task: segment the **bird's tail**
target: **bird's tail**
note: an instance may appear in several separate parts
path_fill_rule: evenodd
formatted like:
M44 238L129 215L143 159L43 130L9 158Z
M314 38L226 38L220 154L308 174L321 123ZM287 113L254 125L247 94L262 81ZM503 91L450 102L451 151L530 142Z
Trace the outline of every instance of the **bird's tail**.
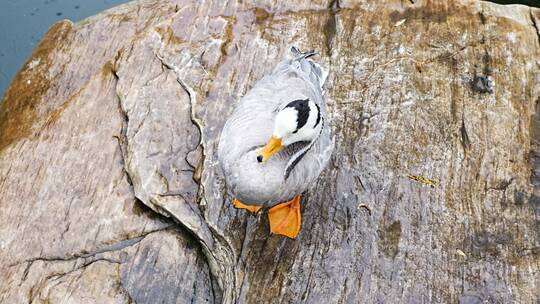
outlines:
M291 51L296 60L305 59L318 54L318 52L313 49L309 50L305 52L300 51L296 46L292 46L291 49Z
M308 76L311 81L319 85L323 93L325 92L324 87L328 74L329 73L322 69L320 65L307 59L315 55L318 55L318 52L313 49L304 52L300 51L296 46L291 47L291 53L294 55L290 63L294 65ZM297 62L297 64L293 63Z

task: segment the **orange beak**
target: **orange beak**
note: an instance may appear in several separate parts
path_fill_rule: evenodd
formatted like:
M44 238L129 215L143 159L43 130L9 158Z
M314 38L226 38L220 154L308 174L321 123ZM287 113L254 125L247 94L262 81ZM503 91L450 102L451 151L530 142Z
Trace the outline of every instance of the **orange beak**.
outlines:
M258 155L257 160L260 162L266 161L274 154L280 151L284 146L282 145L281 138L278 138L274 136L272 136L268 142L261 150Z

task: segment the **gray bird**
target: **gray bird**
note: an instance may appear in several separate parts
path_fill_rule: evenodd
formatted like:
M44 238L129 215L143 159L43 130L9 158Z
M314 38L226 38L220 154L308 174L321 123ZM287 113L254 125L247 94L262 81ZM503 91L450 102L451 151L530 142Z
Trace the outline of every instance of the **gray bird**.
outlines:
M257 212L263 207L271 207L268 212L271 232L295 238L299 231L301 223L300 206L300 196L317 178L328 162L333 150L333 143L326 114L326 104L323 87L326 77L319 65L308 59L317 53L313 51L301 52L293 46L292 58L281 61L270 74L264 77L255 84L238 103L237 107L226 122L221 134L218 150L218 157L229 188L235 196L234 207Z

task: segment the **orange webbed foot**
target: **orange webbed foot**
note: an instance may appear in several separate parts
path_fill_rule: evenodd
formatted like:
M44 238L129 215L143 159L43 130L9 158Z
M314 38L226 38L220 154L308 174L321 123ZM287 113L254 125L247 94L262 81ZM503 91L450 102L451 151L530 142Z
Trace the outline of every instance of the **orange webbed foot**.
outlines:
M235 198L233 202L233 204L234 208L239 209L245 209L253 213L257 213L262 207L263 206L248 205L243 203L237 199Z
M271 232L277 234L286 236L294 239L298 234L300 230L301 223L300 200L301 196L299 195L287 202L282 203L273 207L269 209L268 214Z

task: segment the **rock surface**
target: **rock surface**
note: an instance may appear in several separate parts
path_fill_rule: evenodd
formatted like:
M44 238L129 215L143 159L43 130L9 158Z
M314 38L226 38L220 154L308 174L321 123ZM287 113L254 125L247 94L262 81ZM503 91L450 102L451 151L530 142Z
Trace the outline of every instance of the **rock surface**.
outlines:
M456 1L260 1L152 1L135 1L75 24L65 21L52 26L5 95L0 111L0 303L19 303L397 303L459 302L464 303L536 303L540 296L540 11L522 6L505 7L484 2ZM336 147L331 163L314 187L304 194L302 231L297 241L270 235L265 214L254 216L234 209L215 155L221 128L239 98L281 59L292 45L320 50L319 62L329 71L328 104Z

